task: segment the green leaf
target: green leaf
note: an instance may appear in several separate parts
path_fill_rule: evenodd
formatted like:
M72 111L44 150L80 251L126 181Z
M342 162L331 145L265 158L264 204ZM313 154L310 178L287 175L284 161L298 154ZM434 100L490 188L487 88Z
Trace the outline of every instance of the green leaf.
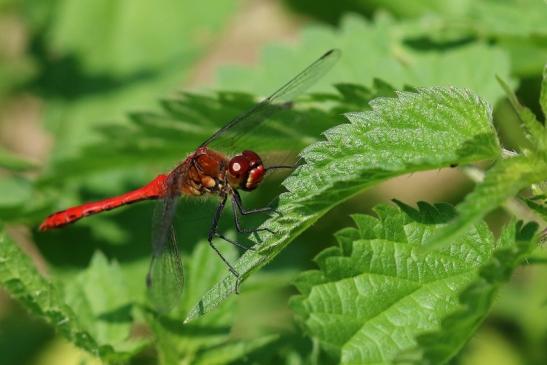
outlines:
M521 156L497 161L491 169L486 172L484 179L481 183L477 184L473 192L467 195L464 201L456 207L458 215L451 223L437 232L430 240L429 244L433 247L438 247L447 244L473 224L481 219L488 213L496 208L509 198L513 197L521 190L529 185L547 180L547 164L545 160L535 155L528 156Z
M88 268L80 273L66 284L64 290L64 297L67 304L77 312L78 320L98 343L110 344L116 352L126 352L134 354L145 345L147 341L131 339L130 334L133 320L132 313L134 303L127 288L127 284L117 262L108 262L107 258L100 252L96 252L93 257Z
M154 112L138 112L130 114L130 125L123 128L113 126L100 128L101 142L89 145L78 155L60 159L53 164L43 180L58 182L61 176L65 180L72 178L84 178L95 173L130 169L134 175L137 166L141 170L152 170L157 173L164 169L170 168L231 119L255 106L256 99L250 95L239 93L219 93L213 96L182 93L176 98L165 99L161 103L161 110ZM255 149L262 154L272 150L290 150L299 151L331 124L332 113L313 108L314 99L311 106L300 111L301 105L294 109L281 112L267 122L270 127L257 128L250 136L246 136L246 148ZM345 105L346 99L337 95L332 97L339 107ZM275 128L282 120L284 128ZM105 148L105 139L109 147Z
M480 275L461 295L459 299L462 307L443 320L441 330L437 332L423 335L418 338L419 346L426 364L438 364L451 357L471 338L492 306L501 285L509 280L513 272L526 258L536 246L534 235L537 230L537 224L531 223L524 225L520 222L512 222L503 229L492 256L486 264L481 266Z
M533 152L524 151L525 155L498 161L494 165L486 174L484 180L477 185L472 193L466 196L465 200L457 206L458 217L450 224L435 235L429 243L433 246L442 246L461 233L471 224L481 219L488 213L499 206L508 199L513 197L524 188L537 183L542 183L547 180L547 131L530 110L519 103L515 95L504 81L498 76L498 81L505 90L510 101L517 113L527 133L527 137L532 144ZM542 221L541 225L543 230L546 223Z
M467 0L458 2L422 0L410 2L402 0L385 0L361 1L357 0L352 2L362 13L369 14L383 10L387 10L399 19L402 17L413 18L400 21L398 25L400 33L410 42L415 44L422 49L453 47L463 43L494 40L497 46L504 49L511 56L511 66L513 73L523 77L534 77L540 72L547 55L547 27L545 23L545 15L547 11L547 7L544 1L534 0L489 0L471 1Z
M399 92L397 98L379 98L370 103L372 110L367 112L346 114L350 124L343 124L325 132L326 140L310 146L300 155L307 162L283 183L287 191L279 197L277 213L264 224L275 234L265 233L258 236L258 251L247 251L235 265L236 270L245 277L252 271L267 264L290 242L334 206L362 190L391 177L415 171L439 168L455 163L463 163L497 157L500 151L491 122L491 110L488 104L467 90L439 87L420 89L416 92ZM209 311L224 300L233 291L236 280L232 275L228 275L211 289L191 311L187 320L193 319Z
M544 127L536 118L535 114L528 108L520 104L516 96L507 83L499 77L497 76L498 81L505 91L510 102L522 123L527 137L535 150L544 151L547 149L547 132Z
M445 204L431 205L421 202L416 210L398 201L399 209L389 205L378 205L374 210L379 218L359 214L353 217L357 228L346 228L335 235L340 246L328 248L318 255L315 260L321 270L302 273L296 283L301 294L290 301L292 306L310 336L318 340L324 350L343 364L365 363L370 364L407 364L412 352L412 360L417 363L443 364L464 345L487 314L499 283L506 280L513 269L533 246L530 234L521 242L516 243L516 224L509 224L497 244L485 223L475 224L458 240L438 251L430 251L423 245L439 227L453 216L453 209Z
M290 77L293 69L305 66L310 59L330 48L341 48L343 57L333 70L320 81L314 90L325 91L332 82L349 82L371 86L373 78L381 78L399 90L408 84L415 87L426 86L453 86L469 88L493 104L503 95L495 81L495 74L509 80L510 62L508 56L501 48L476 42L468 45L448 49L424 51L413 49L407 45L405 37L409 31L388 15L381 13L371 22L357 16L347 16L343 18L339 29L322 26L309 27L304 30L296 47L281 45L269 46L264 49L259 66L254 69L238 67L222 68L219 73L218 82L219 87L228 90L239 90L264 95L274 89L280 81ZM412 24L412 29L420 26Z
M7 292L14 298L18 300L33 314L43 319L49 323L66 338L78 346L93 354L102 358L106 361L124 361L141 349L144 344L143 340L133 340L129 346L124 346L117 351L110 343L103 343L93 336L81 319L66 302L62 293L62 286L54 284L40 275L34 267L31 261L9 237L4 232L0 230L0 283ZM99 301L105 299L98 295L95 300ZM108 285L108 280L99 284Z
M158 95L165 95L181 85L197 61L214 41L213 36L219 32L235 8L234 3L228 0L221 0L211 7L188 0L162 0L155 2L125 0L116 2L105 0L75 2L68 0L61 0L49 5L45 23L36 29L32 38L43 72L35 77L33 85L46 100L46 127L54 134L57 143L52 153L52 159L80 152L80 147L101 140L95 132L97 125L125 126L124 114L129 110L151 107ZM27 16L32 17L32 8Z
M36 169L37 166L36 162L30 160L16 155L8 151L1 147L0 148L0 168L2 168L17 172L23 172Z
M98 0L78 2L63 0L57 2L51 29L46 35L52 50L59 55L73 54L81 61L84 71L92 73L130 74L139 71L164 67L170 63L177 62L193 54L210 41L211 32L218 31L226 18L236 7L231 1L223 0L217 1L213 7L205 7L201 4L188 0L160 0L153 3L124 0L114 3L108 0Z
M177 364L181 363L204 364L228 364L267 345L275 340L278 336L268 336L260 338L242 339L237 340L230 337L230 329L234 320L234 301L228 301L217 311L190 324L183 325L182 320L191 307L212 284L222 278L226 271L226 266L210 248L208 242L201 242L195 248L189 260L185 260L185 274L187 278L182 302L173 317L158 316L152 313L146 314L146 319L155 335L157 340L157 348L161 364ZM228 246L219 247L228 260L233 261L236 256L235 248Z

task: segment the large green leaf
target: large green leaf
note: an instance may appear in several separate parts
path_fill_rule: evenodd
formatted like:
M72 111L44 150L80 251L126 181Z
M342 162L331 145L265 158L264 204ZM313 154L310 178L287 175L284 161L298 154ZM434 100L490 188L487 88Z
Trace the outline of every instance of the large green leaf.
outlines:
M109 313L105 312L99 313L101 309L106 309L121 298L114 296L103 296L103 292L96 289L101 285L103 290L112 283L115 284L118 279L113 277L92 284L88 279L94 275L101 275L101 271L109 271L104 260L99 258L96 264L91 268L89 273L83 274L82 279L85 285L94 284L94 288L79 288L84 291L88 290L92 292L90 297L86 292L80 297L72 296L73 301L80 301L76 314L66 301L61 286L55 284L41 276L36 270L31 261L9 237L2 231L0 235L0 283L12 297L17 299L33 314L42 318L49 323L66 338L87 351L108 361L123 361L142 349L146 342L142 340L127 338L129 328L119 328L126 325L115 324L119 319L114 312ZM84 304L88 310L80 314L80 310ZM102 323L97 320L100 315L104 316ZM118 342L111 342L115 337Z
M455 163L466 163L498 156L500 151L491 122L491 109L488 104L469 91L453 88L427 88L412 92L402 92L395 98L379 98L371 102L372 111L345 115L350 122L324 132L327 140L310 146L301 155L307 162L283 183L288 192L281 195L278 202L277 213L264 224L276 233L263 233L259 238L258 251L247 251L234 266L243 277L273 259L285 246L331 208L360 191L391 177L415 171L439 168ZM187 319L193 319L207 312L224 300L233 291L236 280L233 275L229 275L211 289L194 308Z
M398 22L384 14L380 14L371 22L356 16L345 16L339 29L335 29L317 26L307 28L302 33L297 47L289 47L284 45L270 46L263 51L261 62L257 68L253 69L232 67L223 68L219 74L219 87L229 90L240 90L265 95L282 80L290 77L293 67L303 67L309 59L329 48L341 48L343 55L338 65L324 78L318 84L317 90L323 90L333 82L349 82L367 85L372 83L373 78L379 78L386 81L398 89L408 85L415 86L453 86L470 88L493 104L503 95L495 81L495 74L509 79L510 62L508 57L500 48L479 43L438 51L422 51L414 49L405 44L405 36L410 30L405 28L403 32ZM412 25L416 28L420 25Z
M475 224L458 240L438 251L429 251L423 244L438 228L455 214L450 206L442 204L433 206L420 202L417 210L398 202L401 209L382 204L374 209L379 218L362 215L353 216L357 228L346 228L337 234L339 246L328 248L315 258L320 270L302 273L296 283L302 295L293 298L291 304L310 335L320 341L322 348L343 364L391 364L408 363L411 351L414 363L440 364L445 362L463 346L486 315L492 303L496 289L509 275L533 246L531 240L535 227L528 227L523 235L513 222L505 230L497 244L485 223Z

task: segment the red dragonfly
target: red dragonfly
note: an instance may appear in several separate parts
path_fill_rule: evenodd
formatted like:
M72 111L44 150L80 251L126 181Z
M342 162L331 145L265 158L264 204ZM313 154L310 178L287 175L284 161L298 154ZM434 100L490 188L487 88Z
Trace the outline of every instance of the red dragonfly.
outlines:
M84 217L143 200L157 199L158 202L154 212L152 242L152 257L146 280L150 298L157 309L165 313L176 305L181 296L184 280L183 270L174 231L173 224L178 197L182 195L190 196L217 195L220 199L208 235L209 244L227 266L230 272L238 278L237 293L240 275L213 243L214 238L219 238L244 249L249 249L217 231L218 223L228 198L232 201L234 223L238 232L249 233L269 229L265 228L247 229L241 227L240 216L271 211L272 207L267 207L248 210L244 208L238 189L245 191L252 191L259 185L268 171L280 168L294 168L294 166L278 165L266 167L257 153L247 149L231 158L218 151L229 146L233 147L236 141L263 122L274 113L290 106L293 99L305 91L332 68L340 56L340 50L333 49L327 52L278 90L246 112L233 119L206 140L169 173L159 175L146 185L140 188L118 196L84 204L51 214L40 226L41 231L58 228L74 222Z

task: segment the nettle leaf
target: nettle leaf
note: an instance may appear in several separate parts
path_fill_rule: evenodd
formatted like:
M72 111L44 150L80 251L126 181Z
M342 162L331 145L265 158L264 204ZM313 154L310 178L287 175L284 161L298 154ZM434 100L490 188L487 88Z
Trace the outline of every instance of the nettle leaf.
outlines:
M335 68L318 83L318 90L324 90L334 82L347 82L370 85L373 78L379 78L400 89L407 85L418 86L453 86L470 88L493 104L503 95L495 81L495 75L499 75L506 79L510 78L510 61L508 56L500 47L487 45L477 42L449 49L424 51L410 48L405 38L411 29L401 28L420 26L402 23L383 13L378 13L372 22L356 15L344 16L339 27L312 26L305 29L302 33L297 47L282 45L270 46L264 49L259 66L255 68L225 67L220 70L217 83L222 89L243 91L266 95L282 80L290 77L291 69L305 66L308 60L330 48L338 48L342 50L343 56Z
M307 162L283 183L288 191L279 197L277 213L263 225L276 232L260 234L257 238L257 251L247 251L234 266L243 277L269 262L289 243L330 209L360 191L389 178L410 172L445 167L453 163L467 163L473 161L494 158L499 155L500 149L491 121L491 107L468 90L435 87L421 89L416 92L399 92L397 98L379 98L369 102L372 110L367 112L346 114L349 124L342 124L325 132L326 141L316 143L305 149L301 156ZM233 275L228 275L205 295L188 316L189 321L209 311L233 292L236 281Z
M339 360L341 364L400 364L409 362L439 364L444 363L464 345L487 314L499 284L507 279L512 271L534 245L531 239L537 226L528 226L522 229L514 223L507 226L497 243L485 223L472 225L458 240L440 250L430 251L424 244L434 232L454 215L453 208L446 204L431 205L421 202L417 210L397 201L398 206L379 205L374 210L378 218L366 215L353 215L357 228L345 228L336 235L339 246L326 249L315 258L320 270L302 273L295 284L302 294L291 299L291 305L310 336L318 340L321 346L330 356Z
M87 146L80 154L55 161L50 170L42 179L42 184L59 179L82 178L97 173L122 170L130 168L134 172L136 167L143 170L154 168L156 174L163 168L171 168L227 122L254 106L257 101L252 95L241 93L221 92L211 96L188 93L181 93L174 97L161 101L161 110L154 112L137 112L130 114L130 125L122 128L115 126L103 127L99 129L103 142ZM298 103L294 109L280 112L267 122L272 128L258 128L253 131L253 139L247 138L249 150L255 148L259 153L286 149L298 151L318 137L320 132L331 126L333 116L339 109L333 112L316 109L314 105L326 98L338 108L350 104L349 95L329 94L310 98L309 102ZM284 128L277 130L273 129L278 121L282 121ZM106 149L104 140L109 141ZM358 87L348 85L349 89Z
M111 262L100 252L96 252L92 258L89 266L86 270L81 272L73 279L67 282L64 288L64 296L66 303L77 311L78 319L98 343L103 343L111 345L115 351L134 354L145 345L147 341L131 339L130 335L133 319L132 313L134 301L129 292L126 281L117 262Z
M472 193L468 194L463 202L457 206L458 217L446 227L440 230L431 240L431 245L439 246L448 243L449 239L465 231L468 226L477 221L502 204L508 199L513 197L523 189L533 184L541 183L547 180L547 131L530 110L519 103L516 97L502 79L497 78L506 91L509 99L514 107L527 133L527 137L532 145L532 151L525 151L522 155L497 161L486 173L483 181L476 186ZM543 222L543 227L547 223Z
M36 270L31 261L9 237L2 231L0 235L0 283L12 297L18 300L33 314L43 319L49 323L66 338L78 346L95 355L112 362L123 361L142 349L145 344L142 340L125 341L119 348L115 344L102 342L94 335L98 335L103 339L113 340L107 332L99 333L101 324L92 323L91 327L98 326L89 330L90 323L77 316L65 299L61 286L53 283L41 276ZM93 298L95 302L111 299L99 293ZM89 312L102 306L100 305L92 305L88 301ZM105 315L104 320L109 321L116 320L115 316L109 317ZM109 285L110 281L103 281L97 284ZM81 305L87 299L81 298ZM87 280L86 285L91 283ZM121 338L118 333L117 338Z
M204 241L197 245L188 260L185 260L185 275L187 279L185 285L183 298L180 306L171 317L163 316L158 316L154 313L147 313L146 319L157 340L157 350L161 364L177 364L181 363L202 364L227 364L258 350L276 340L277 336L270 336L248 339L233 339L230 335L230 330L233 324L235 304L234 300L227 301L216 311L209 316L203 317L189 324L183 324L182 320L193 305L209 287L222 278L226 271L226 266L211 250L208 243ZM228 260L234 261L236 257L236 249L228 244L219 247Z
M438 364L444 362L454 355L470 338L479 326L494 302L497 293L500 286L509 280L514 270L529 257L531 253L537 246L536 233L539 226L533 222L524 225L520 222L513 221L504 228L496 244L494 252L486 264L482 265L480 269L480 276L467 287L460 297L462 307L443 320L442 327L440 331L422 335L418 337L419 348L415 351L411 351L405 356L415 355L421 352L425 364Z
M465 197L464 201L456 207L458 215L451 223L439 231L431 238L430 243L433 247L448 244L449 240L462 233L470 226L474 223L478 221L488 213L498 207L509 198L514 196L521 190L534 183L541 182L547 180L547 162L537 156L524 157L526 156L520 156L512 158L499 160L491 169L487 171L483 181L477 185L473 191Z

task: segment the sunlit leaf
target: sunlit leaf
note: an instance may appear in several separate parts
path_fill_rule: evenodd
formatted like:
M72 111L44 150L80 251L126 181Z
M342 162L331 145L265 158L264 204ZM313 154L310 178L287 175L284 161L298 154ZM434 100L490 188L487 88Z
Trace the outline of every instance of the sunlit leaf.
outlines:
M525 238L514 223L508 226L497 244L485 223L476 224L457 240L439 251L430 251L423 245L428 237L455 213L450 206L441 204L433 206L420 202L417 210L398 202L401 209L384 205L374 208L378 218L361 215L353 216L357 228L345 229L337 234L339 246L328 248L315 258L320 270L302 273L296 284L302 294L292 299L291 304L306 328L309 335L319 340L323 349L343 364L367 363L374 364L406 364L412 351L414 363L441 364L454 355L467 341L488 312L499 284L504 281L533 246L529 228Z
M326 140L310 146L301 154L306 163L284 182L288 192L280 196L276 213L264 224L276 233L260 235L258 251L247 251L234 267L244 276L270 261L290 242L331 208L360 191L391 177L415 171L439 168L455 163L463 163L497 157L500 151L491 122L491 110L488 104L467 90L451 88L428 88L413 92L400 92L397 98L379 98L371 102L372 111L346 114L350 124L343 124L325 132ZM229 275L211 289L193 309L188 318L193 319L211 310L233 292L236 279Z

